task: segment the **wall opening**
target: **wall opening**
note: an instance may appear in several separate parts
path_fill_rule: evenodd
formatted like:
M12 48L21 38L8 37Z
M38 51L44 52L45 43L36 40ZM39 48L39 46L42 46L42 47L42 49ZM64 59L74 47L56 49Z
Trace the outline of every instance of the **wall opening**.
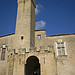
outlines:
M2 53L1 60L5 60L5 56L6 48L2 48Z
M21 40L25 39L24 38L24 36L21 36Z
M37 38L40 39L41 39L41 35L37 35Z
M30 56L27 60L25 66L25 75L40 75L40 66L39 59L38 58L34 56Z

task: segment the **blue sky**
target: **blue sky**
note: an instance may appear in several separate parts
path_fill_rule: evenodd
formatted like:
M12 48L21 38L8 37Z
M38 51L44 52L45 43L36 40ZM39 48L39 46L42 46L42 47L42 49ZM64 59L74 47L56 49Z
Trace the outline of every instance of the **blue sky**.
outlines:
M46 29L47 35L51 35L62 34L71 33L75 33L75 0L36 0L36 7L37 5L36 10L36 23L35 21L36 25L36 29ZM17 11L17 0L0 0L0 36L10 34L15 32L16 21Z

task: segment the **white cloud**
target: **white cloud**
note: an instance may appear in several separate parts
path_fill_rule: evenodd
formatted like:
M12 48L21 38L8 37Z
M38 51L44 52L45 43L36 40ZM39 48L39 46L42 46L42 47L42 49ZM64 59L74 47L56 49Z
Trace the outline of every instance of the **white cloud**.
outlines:
M39 4L37 5L36 6L35 12L36 16L40 11L40 8L44 7L40 4Z
M46 22L42 20L37 22L36 23L35 30L44 29L46 24ZM36 4L35 15L38 15L40 12L41 8L42 8L44 7L40 4L38 4L37 6Z
M46 24L46 22L42 20L35 23L36 24L35 29L35 30L44 29Z
M38 14L39 12L39 8L38 10L39 6L37 5L36 4L35 14Z

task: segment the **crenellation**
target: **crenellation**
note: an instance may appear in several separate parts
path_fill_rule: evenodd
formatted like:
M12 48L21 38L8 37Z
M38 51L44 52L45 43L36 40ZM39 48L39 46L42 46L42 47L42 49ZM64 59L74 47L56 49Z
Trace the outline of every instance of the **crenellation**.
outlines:
M26 48L21 48L23 49L18 49L18 54L25 54L26 50Z

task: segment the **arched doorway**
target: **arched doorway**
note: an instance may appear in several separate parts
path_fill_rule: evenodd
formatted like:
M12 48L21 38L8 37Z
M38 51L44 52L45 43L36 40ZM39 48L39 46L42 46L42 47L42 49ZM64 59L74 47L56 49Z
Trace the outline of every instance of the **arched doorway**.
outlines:
M40 66L39 59L35 56L30 56L27 60L25 66L25 75L40 75Z

